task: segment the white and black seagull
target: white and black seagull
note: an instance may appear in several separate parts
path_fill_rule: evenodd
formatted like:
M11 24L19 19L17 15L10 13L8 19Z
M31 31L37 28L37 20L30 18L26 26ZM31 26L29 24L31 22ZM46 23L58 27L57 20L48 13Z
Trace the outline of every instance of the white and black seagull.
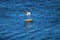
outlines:
M28 11L26 11L26 15L29 16L32 14Z

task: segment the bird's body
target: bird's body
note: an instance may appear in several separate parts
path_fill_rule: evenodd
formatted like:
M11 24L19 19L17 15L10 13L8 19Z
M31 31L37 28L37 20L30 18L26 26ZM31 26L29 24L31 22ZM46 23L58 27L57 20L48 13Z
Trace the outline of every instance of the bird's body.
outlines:
M26 12L26 15L29 16L32 14L30 12Z

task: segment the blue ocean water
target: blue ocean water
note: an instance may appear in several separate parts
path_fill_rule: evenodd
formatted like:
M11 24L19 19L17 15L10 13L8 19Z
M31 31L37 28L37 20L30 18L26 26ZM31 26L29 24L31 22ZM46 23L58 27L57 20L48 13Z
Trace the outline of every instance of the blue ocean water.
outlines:
M60 40L60 0L0 0L0 40ZM26 18L27 20L27 17L24 12L25 11L30 11L32 15L31 14L31 19L33 19L33 22L31 22L29 28L27 27L25 22L24 21Z

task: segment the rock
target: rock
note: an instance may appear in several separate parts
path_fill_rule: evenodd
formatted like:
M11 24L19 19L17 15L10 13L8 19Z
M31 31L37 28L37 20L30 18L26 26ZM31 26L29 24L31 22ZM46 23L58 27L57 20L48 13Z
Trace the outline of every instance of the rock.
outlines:
M23 21L25 22L32 22L34 20L30 19L26 19L26 20Z

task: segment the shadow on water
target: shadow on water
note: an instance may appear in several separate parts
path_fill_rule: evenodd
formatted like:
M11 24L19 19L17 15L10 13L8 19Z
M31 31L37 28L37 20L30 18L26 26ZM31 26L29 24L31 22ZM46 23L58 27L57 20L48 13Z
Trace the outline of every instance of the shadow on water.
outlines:
M40 39L42 40L50 40L54 38L52 37L46 37L44 38Z

